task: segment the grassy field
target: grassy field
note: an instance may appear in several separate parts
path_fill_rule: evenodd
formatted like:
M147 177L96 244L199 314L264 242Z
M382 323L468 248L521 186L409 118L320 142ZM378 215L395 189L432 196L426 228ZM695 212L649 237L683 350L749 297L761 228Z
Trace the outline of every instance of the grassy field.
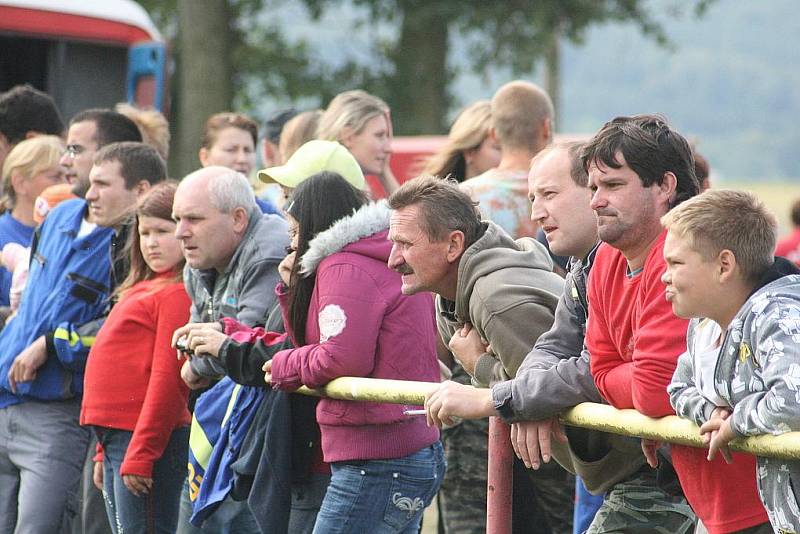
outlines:
M787 182L726 182L712 183L712 187L747 190L755 194L762 200L777 217L780 224L779 237L788 233L791 229L789 214L791 206L795 200L800 199L800 177L796 181Z

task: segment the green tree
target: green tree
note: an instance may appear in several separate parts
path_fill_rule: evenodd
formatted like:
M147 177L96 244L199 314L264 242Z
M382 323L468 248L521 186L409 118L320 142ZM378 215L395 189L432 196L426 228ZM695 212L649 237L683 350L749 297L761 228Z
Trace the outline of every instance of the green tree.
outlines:
M589 26L612 21L630 22L661 45L671 44L660 23L651 16L642 0L507 0L501 3L471 0L350 0L364 14L355 23L368 31L378 23L397 26L397 38L388 40L371 33L368 53L373 61L365 65L362 59L348 58L335 68L316 59L304 41L290 43L283 30L267 16L287 5L290 0L146 0L142 2L169 36L177 32L175 102L179 153L196 149L198 126L208 114L236 105L237 109L256 109L253 94L288 100L314 96L322 106L341 90L360 87L383 97L391 107L397 134L444 133L453 98L448 88L457 72L451 65L451 40L459 39L469 44L471 68L479 74L492 67L509 67L516 76L529 74L544 59L546 87L559 105L559 44L564 38L580 44ZM316 21L327 11L341 7L335 0L301 0ZM194 72L218 78L213 84L183 81ZM700 15L711 0L696 0L691 9ZM184 155L178 168L185 173L193 155ZM189 113L202 117L185 118ZM189 67L196 63L206 67Z
M199 166L197 155L202 128L206 119L212 114L233 109L246 110L256 107L249 94L276 95L292 98L316 95L316 83L320 75L311 65L305 44L289 45L277 25L259 23L260 15L268 3L262 0L140 0L171 43L175 67L171 84L170 122L173 126L173 149L170 156L171 175L181 177Z
M669 40L661 25L647 11L645 2L638 0L507 0L501 3L478 0L353 0L354 4L367 8L367 24L377 21L388 21L399 25L400 31L396 42L389 44L385 69L372 79L372 89L386 98L393 110L393 118L398 132L405 134L441 132L446 128L445 121L452 100L447 88L455 73L448 65L450 38L466 39L469 43L473 70L479 74L492 66L508 66L516 76L531 73L541 59L545 59L547 88L555 100L559 102L559 43L562 37L579 44L590 26L611 21L632 22L661 45L669 45ZM334 0L304 0L314 17L319 18L325 10L336 6ZM708 1L700 0L693 7L698 15L706 8Z

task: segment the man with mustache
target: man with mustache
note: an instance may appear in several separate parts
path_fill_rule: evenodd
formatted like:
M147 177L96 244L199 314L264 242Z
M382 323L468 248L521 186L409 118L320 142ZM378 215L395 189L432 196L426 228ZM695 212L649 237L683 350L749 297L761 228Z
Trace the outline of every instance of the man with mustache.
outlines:
M563 288L563 279L552 272L552 262L545 248L531 238L513 239L495 223L481 220L473 202L455 183L424 175L404 184L388 199L392 212L389 237L394 243L388 266L402 274L402 290L405 295L427 290L437 294L436 305L439 334L476 385L489 386L514 376L522 360L541 333L549 329L553 321L553 313ZM574 479L554 462L536 472L522 469L520 478L530 475L536 499L516 508L524 513L537 509L537 525L519 525L540 532L571 532ZM470 494L463 494L472 510L469 519L460 511L465 505L456 492L454 503L446 492L440 494L444 514L456 510L457 522L446 524L449 532L485 532L485 507L486 499L485 466L474 463L451 468L451 473L473 482ZM457 443L463 427L455 427L449 439ZM487 447L484 433L481 447ZM491 344L491 352L484 346Z

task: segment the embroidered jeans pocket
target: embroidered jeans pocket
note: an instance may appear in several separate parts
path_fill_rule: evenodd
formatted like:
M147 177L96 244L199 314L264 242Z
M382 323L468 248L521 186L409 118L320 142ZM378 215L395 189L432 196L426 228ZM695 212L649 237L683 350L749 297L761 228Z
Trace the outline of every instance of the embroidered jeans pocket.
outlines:
M433 446L401 459L386 474L390 479L389 489L384 515L384 522L398 532L404 532L411 527L418 526L425 508L429 505L440 486L444 473L443 455L441 451L441 445L438 443Z

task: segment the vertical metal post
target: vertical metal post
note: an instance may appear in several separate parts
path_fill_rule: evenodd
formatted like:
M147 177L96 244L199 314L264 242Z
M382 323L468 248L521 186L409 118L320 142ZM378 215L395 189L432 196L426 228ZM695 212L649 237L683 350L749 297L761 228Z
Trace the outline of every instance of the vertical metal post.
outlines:
M487 500L487 534L511 534L512 528L512 487L513 465L513 453L510 440L510 426L505 423L498 417L490 417L489 422Z

